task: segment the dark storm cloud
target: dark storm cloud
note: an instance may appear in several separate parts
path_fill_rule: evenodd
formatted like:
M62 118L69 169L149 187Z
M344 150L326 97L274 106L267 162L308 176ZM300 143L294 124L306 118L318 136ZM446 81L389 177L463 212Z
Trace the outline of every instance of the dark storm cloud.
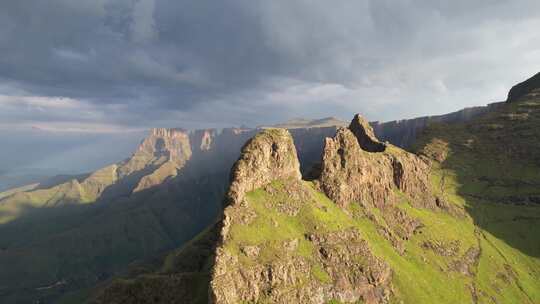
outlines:
M536 29L540 26L538 1L451 1L375 0L371 1L275 0L183 1L173 0L25 1L5 1L0 4L0 126L28 126L37 124L54 128L144 128L152 126L220 126L245 123L254 124L273 122L295 116L313 117L335 115L347 118L354 112L363 112L371 119L389 119L451 111L459 108L503 99L510 85L540 70L540 39Z

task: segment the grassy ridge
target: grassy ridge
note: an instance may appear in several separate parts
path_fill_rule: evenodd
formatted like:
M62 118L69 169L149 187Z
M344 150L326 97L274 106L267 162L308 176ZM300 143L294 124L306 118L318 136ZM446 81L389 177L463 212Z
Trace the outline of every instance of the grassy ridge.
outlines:
M368 218L358 204L351 204L348 210L342 210L322 194L314 190L311 183L304 182L304 186L311 191L315 200L303 204L297 216L289 216L276 210L275 206L286 198L287 192L269 193L261 189L249 193L247 197L249 204L257 214L256 219L248 225L236 225L231 228L230 239L226 245L226 249L237 255L247 268L254 261L241 253L241 247L256 245L262 250L257 258L258 262L269 263L273 260L283 258L279 243L296 238L300 241L296 254L308 258L313 255L313 248L310 242L304 239L305 234L315 232L319 233L342 230L354 227L358 230L376 255L384 259L391 267L394 272L393 282L395 289L393 301L397 303L466 303L473 302L473 297L483 303L489 303L493 298L502 303L535 303L540 301L539 286L535 274L540 268L540 260L527 256L475 225L472 216L456 217L443 213L413 208L405 201L398 206L412 217L419 219L424 225L420 233L415 234L407 243L405 254L401 255L395 250L391 243L378 232L377 224ZM482 251L479 260L469 275L450 270L455 261L460 261L470 248L478 248ZM459 244L456 252L450 256L443 256L424 247L426 241L448 244L452 242ZM328 276L321 267L313 261L311 276L304 278L328 282ZM275 182L274 186L279 189L281 184Z
M344 210L337 208L334 203L306 183L313 193L314 201L304 202L297 216L288 216L276 210L277 204L287 200L286 182L272 184L278 192L260 189L248 194L249 205L258 215L250 225L236 225L231 228L231 238L226 247L248 266L253 260L241 254L241 247L256 245L261 248L260 262L267 263L282 256L278 244L295 237L301 241L296 254L309 258L313 252L311 244L302 237L312 231L333 231L355 227L368 242L374 253L385 260L394 272L394 303L540 303L540 193L540 100L528 100L510 104L505 104L471 122L456 124L434 124L427 128L416 145L416 151L432 159L432 190L463 211L461 216L413 208L404 196L398 207L408 215L421 221L424 227L406 242L405 254L399 254L388 240L381 235L380 227L391 227L382 211L368 210L369 215L356 203ZM313 264L311 278L321 281L329 279L317 264Z

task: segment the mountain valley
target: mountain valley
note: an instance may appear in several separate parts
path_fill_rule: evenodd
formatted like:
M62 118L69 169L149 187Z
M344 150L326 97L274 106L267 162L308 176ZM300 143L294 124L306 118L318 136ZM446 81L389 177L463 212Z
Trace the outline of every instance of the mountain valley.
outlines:
M536 76L510 90L508 101L440 116L385 123L369 123L358 114L349 125L333 117L314 121L298 119L279 125L255 128L206 129L190 131L179 129L153 129L130 158L83 176L65 176L0 193L0 292L2 303L387 303L540 303L540 183L540 86Z

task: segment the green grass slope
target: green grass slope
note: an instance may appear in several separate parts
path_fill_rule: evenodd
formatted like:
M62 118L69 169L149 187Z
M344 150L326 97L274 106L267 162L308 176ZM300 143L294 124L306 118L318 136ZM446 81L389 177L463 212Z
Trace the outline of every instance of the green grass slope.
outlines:
M232 227L226 249L235 255L248 267L254 261L242 254L241 248L248 246L257 246L261 250L256 262L267 264L284 257L279 244L294 238L300 240L295 254L310 259L315 255L313 245L304 237L312 233L324 233L356 228L375 254L389 264L393 272L392 282L394 287L393 303L536 303L540 300L538 274L540 267L540 260L527 255L498 239L488 232L475 225L475 221L471 216L457 217L444 213L414 208L405 200L397 206L411 217L420 220L424 226L407 243L405 253L400 255L388 240L381 235L380 225L387 224L381 214L368 216L369 211L363 209L357 204L352 204L346 209L341 209L321 193L317 192L311 183L304 181L304 187L310 190L315 201L301 205L297 215L288 215L278 210L277 206L288 199L288 191L282 191L284 182L274 182L271 193L262 189L249 193L247 197L249 206L256 212L256 219L248 225L237 225ZM324 270L313 258L312 273L305 278L324 281L329 279ZM466 266L468 252L471 248L480 250L480 258Z
M454 203L464 208L475 225L482 253L478 267L477 282L477 296L481 302L526 303L540 303L540 217L540 98L532 96L512 103L503 104L495 110L469 123L447 125L443 124L435 124L426 129L420 140L416 145L416 150L436 160L433 171L433 180L435 187Z
M313 182L302 181L300 186L291 187L288 180L279 180L266 187L248 193L246 197L253 221L246 225L233 225L229 233L229 238L224 248L238 258L243 267L252 267L256 264L269 265L276 261L291 258L291 253L283 251L282 244L298 239L292 255L309 261L310 272L304 274L304 281L316 280L324 284L334 284L323 266L315 257L318 253L316 247L305 237L312 234L324 234L355 229L366 242L372 252L387 263L392 270L392 288L391 303L536 303L540 302L539 283L540 260L512 246L477 224L474 217L465 212L460 216L451 215L444 212L413 208L404 195L397 208L408 216L421 222L423 227L406 241L405 251L401 254L383 234L384 228L394 231L398 228L378 209L368 210L354 203L343 209L317 190ZM215 230L214 234L206 233L188 245L169 254L157 264L139 274L117 279L103 290L95 303L192 303L208 303L207 292L213 260L212 250L217 240ZM524 207L516 211L504 212L493 207L485 207L489 216L505 214L511 217L524 212L539 212L535 207ZM524 234L529 225L518 221L505 232L514 237ZM451 192L456 189L448 186L446 190L449 200L458 206L465 206L463 198ZM290 204L294 192L309 193L307 202ZM244 249L256 246L259 250L256 257L246 255ZM433 188L439 187L438 172L434 172ZM538 236L534 231L528 231L531 245ZM331 300L327 303L341 303L336 300ZM477 252L477 257L471 256L471 252ZM196 246L203 240L204 246ZM366 262L358 259L359 265Z

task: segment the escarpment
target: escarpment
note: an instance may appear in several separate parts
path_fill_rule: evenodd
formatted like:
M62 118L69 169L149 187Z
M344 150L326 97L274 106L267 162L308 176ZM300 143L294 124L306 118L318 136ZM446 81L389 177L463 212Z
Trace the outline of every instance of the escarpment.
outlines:
M395 203L397 198L393 189L400 190L410 197L412 205L434 208L441 203L431 193L429 185L429 165L419 157L393 146L379 142L367 121L357 114L348 129L344 128L339 129L335 137L326 139L323 155L321 174L318 180L320 186L327 196L343 207L354 201L366 207L373 206L381 208L387 205Z
M507 102L510 103L526 99L532 99L536 98L537 99L540 95L540 72L530 78L512 87L508 94Z
M430 125L438 123L445 123L454 124L467 122L477 118L486 113L493 112L504 103L497 102L482 106L469 107L458 111L446 114L440 115L419 117L410 119L405 119L383 122L374 121L370 123L373 128L374 132L379 139L383 141L387 141L396 146L406 149L411 148L411 146L421 136L423 131L429 128Z

